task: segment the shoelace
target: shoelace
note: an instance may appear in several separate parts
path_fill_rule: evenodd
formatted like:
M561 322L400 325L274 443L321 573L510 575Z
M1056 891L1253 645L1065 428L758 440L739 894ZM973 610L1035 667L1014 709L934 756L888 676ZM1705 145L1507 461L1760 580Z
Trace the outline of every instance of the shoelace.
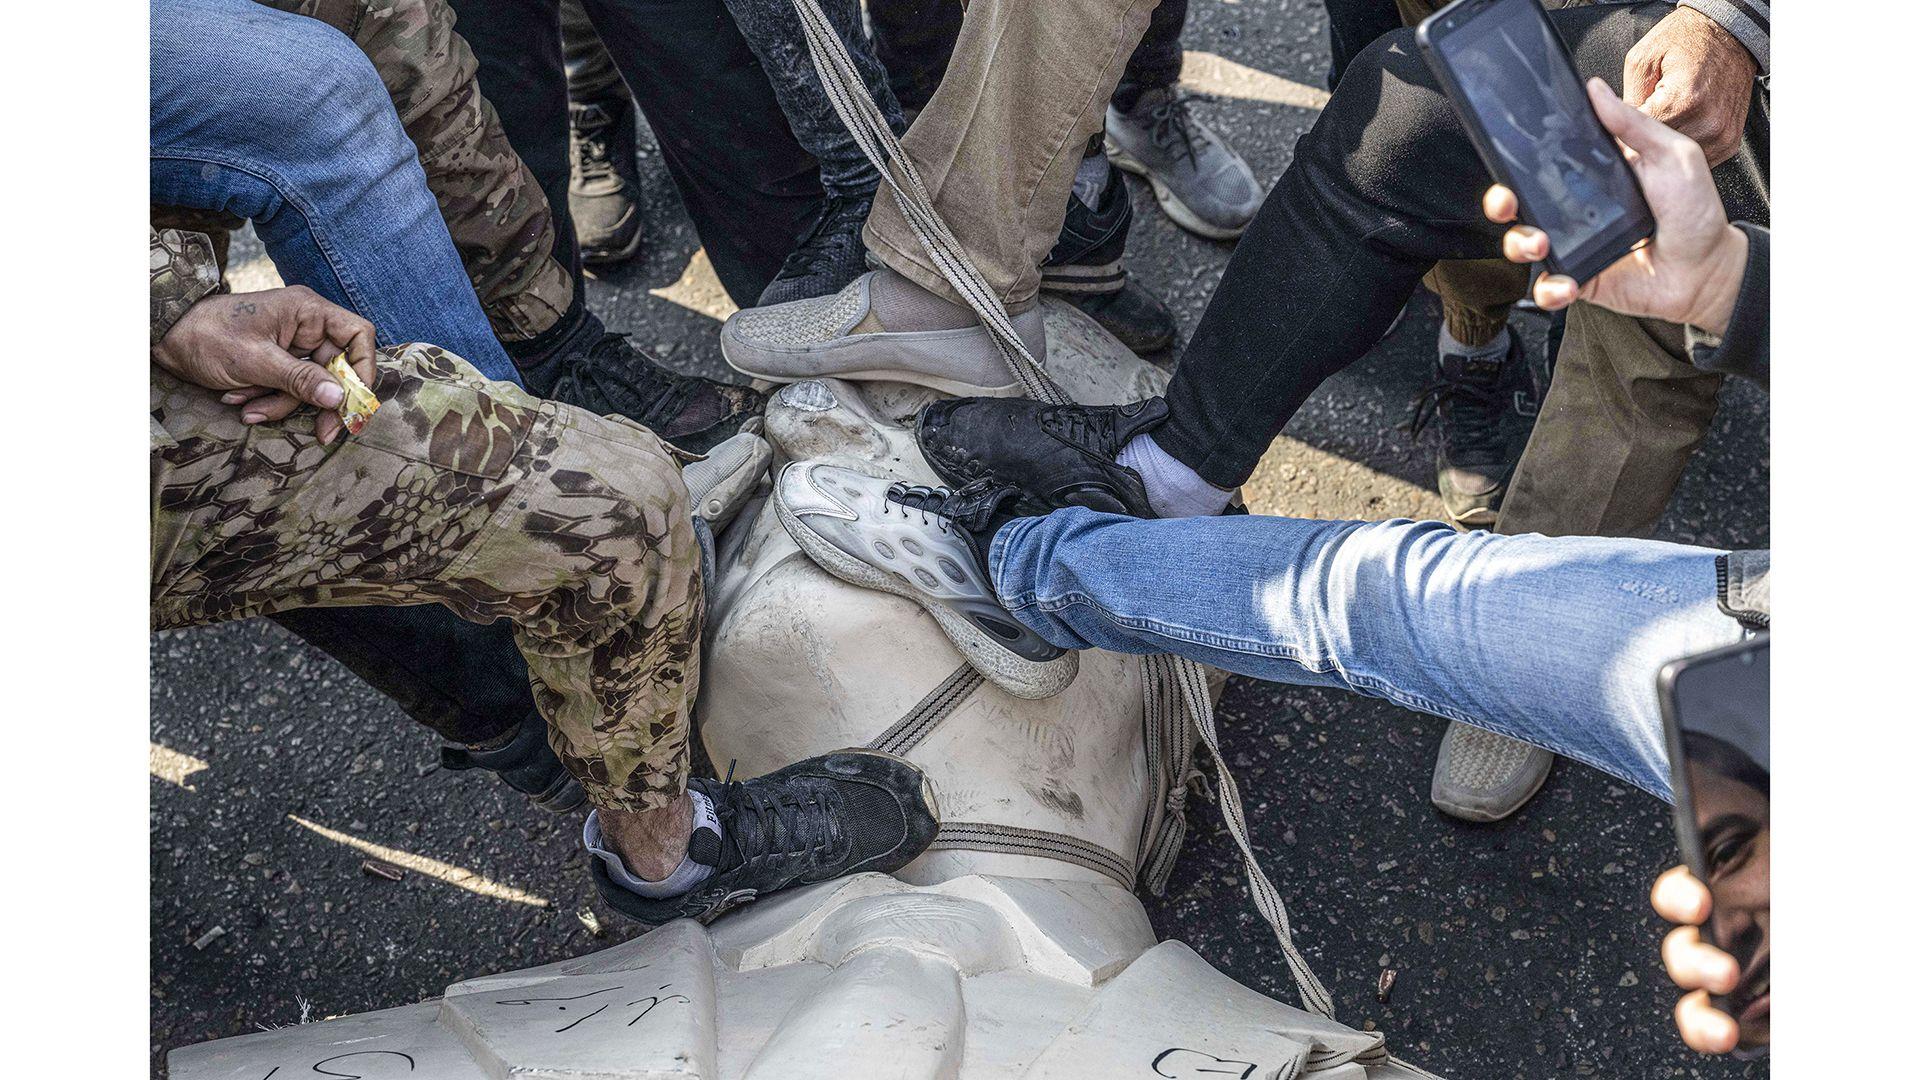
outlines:
M723 784L716 811L721 820L725 842L741 865L775 856L788 857L820 852L828 854L842 846L843 835L841 825L844 814L829 796L819 790L782 788L766 791L763 786L729 780Z
M1164 149L1172 149L1176 156L1197 162L1198 144L1208 142L1204 133L1196 131L1188 111L1189 99L1185 94L1174 93L1162 104L1153 108L1150 114L1154 123L1149 134L1155 145Z
M1412 438L1418 438L1444 405L1449 408L1453 422L1445 432L1451 450L1480 450L1492 452L1504 448L1498 425L1499 418L1507 403L1507 396L1499 389L1442 377L1428 384L1414 401L1410 418L1400 426Z
M573 171L583 178L594 179L611 176L614 172L612 157L612 130L613 118L598 110L590 110L581 124L572 130L571 146Z
M893 506L900 506L903 518L911 511L919 511L923 524L935 525L944 533L951 533L954 525L971 531L982 525L996 502L984 502L979 498L991 491L994 485L988 477L972 481L956 490L943 487L933 487L897 482L890 485L883 499L883 512L890 513Z

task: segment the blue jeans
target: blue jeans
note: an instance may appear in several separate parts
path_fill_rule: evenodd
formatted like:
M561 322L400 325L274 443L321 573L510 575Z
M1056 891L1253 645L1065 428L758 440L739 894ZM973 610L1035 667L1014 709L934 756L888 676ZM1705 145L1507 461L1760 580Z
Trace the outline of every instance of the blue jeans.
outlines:
M1507 735L1593 766L1670 802L1668 763L1654 680L1665 662L1741 640L1744 630L1718 608L1714 550L1646 540L1457 532L1443 523L1322 521L1260 516L1143 520L1074 508L1010 523L995 536L989 560L999 598L1019 620L1058 647L1139 653L1167 652L1262 680L1346 689Z
M372 63L349 38L321 22L268 8L249 0L154 0L151 6L150 185L153 203L230 213L250 220L285 282L306 287L372 321L382 344L427 341L454 351L490 378L518 382L518 373L491 329L442 219L411 142Z

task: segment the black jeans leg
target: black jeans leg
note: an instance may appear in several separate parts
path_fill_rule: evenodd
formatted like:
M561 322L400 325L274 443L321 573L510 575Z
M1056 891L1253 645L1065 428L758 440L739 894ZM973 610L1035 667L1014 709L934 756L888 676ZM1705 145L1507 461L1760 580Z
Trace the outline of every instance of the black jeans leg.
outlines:
M1245 481L1272 440L1320 383L1368 352L1415 290L1420 277L1439 259L1498 258L1501 230L1481 215L1480 200L1491 180L1406 29L1392 31L1363 49L1315 125L1296 145L1294 158L1238 245L1168 389L1171 419L1153 435L1157 443L1217 486L1234 487ZM1673 6L1647 2L1638 5L1582 7L1551 12L1583 75L1602 77L1618 89L1625 53ZM1724 187L1730 216L1752 216Z
M358 607L296 609L272 616L273 620L330 655L367 683L396 701L410 716L456 744L489 742L512 730L536 710L525 662L515 644L510 625L504 620L488 625L468 623L438 604L392 608Z
M1181 38L1188 12L1188 0L1161 0L1153 12L1146 32L1130 58L1113 96L1114 106L1123 111L1131 108L1142 92L1173 86L1178 81L1183 61Z
M872 27L876 53L886 72L895 96L903 109L916 112L926 106L945 73L965 15L961 0L868 0L867 11Z

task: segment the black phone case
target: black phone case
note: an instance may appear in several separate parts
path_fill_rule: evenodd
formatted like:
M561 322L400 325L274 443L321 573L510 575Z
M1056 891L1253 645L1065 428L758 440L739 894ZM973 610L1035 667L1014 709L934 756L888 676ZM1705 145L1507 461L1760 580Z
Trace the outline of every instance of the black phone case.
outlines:
M1445 17L1487 5L1498 0L1456 0L1422 21L1416 30L1416 41L1426 62L1452 103L1482 162L1497 181L1519 195L1521 189L1503 167L1473 110L1462 106L1466 95L1434 44L1431 28ZM1655 224L1642 192L1640 208L1629 207L1629 216L1580 253L1578 260L1569 264L1559 252L1550 248L1544 263L1548 272L1565 275L1582 284L1632 251L1643 240L1654 236ZM1549 30L1563 62L1572 69L1571 51L1537 0L1530 0ZM1629 168L1627 172L1636 192L1640 192L1638 181ZM1525 204L1520 209L1525 221Z

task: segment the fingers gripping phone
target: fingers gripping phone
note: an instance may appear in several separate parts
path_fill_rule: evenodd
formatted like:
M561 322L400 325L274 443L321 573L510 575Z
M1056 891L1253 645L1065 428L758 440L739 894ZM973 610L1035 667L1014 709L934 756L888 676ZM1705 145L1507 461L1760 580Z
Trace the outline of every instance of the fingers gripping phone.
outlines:
M1523 221L1547 232L1550 242L1546 269L1585 282L1653 235L1654 218L1618 145L1596 116L1565 45L1537 0L1457 0L1421 22L1415 37L1426 59L1459 114L1479 154L1495 179L1515 192Z
M1739 1023L1739 1048L1749 1054L1763 1052L1770 1039L1770 761L1769 636L1763 635L1745 642L1673 662L1661 671L1658 686L1672 771L1675 820L1683 860L1695 878L1707 885L1712 901L1712 913L1700 931L1703 939L1731 955L1739 965L1740 979L1731 994L1714 996L1711 1003Z

